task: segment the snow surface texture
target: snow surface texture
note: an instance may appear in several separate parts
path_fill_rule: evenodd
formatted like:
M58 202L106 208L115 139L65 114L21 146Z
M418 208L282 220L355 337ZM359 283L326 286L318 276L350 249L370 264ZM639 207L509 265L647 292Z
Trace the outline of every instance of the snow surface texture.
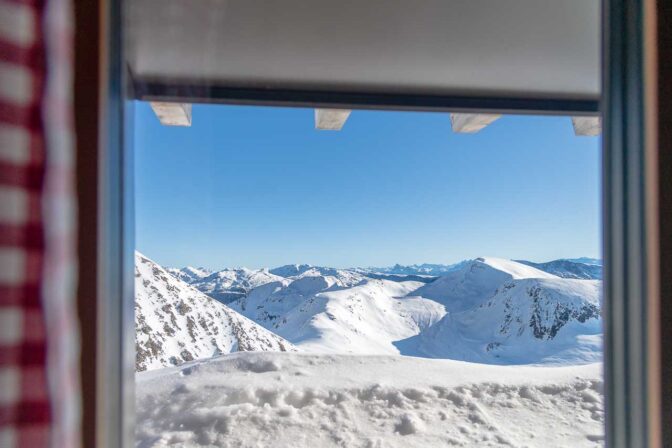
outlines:
M135 282L136 362L136 370L140 371L164 367L202 358L207 358L221 354L239 351L276 351L297 350L294 346L290 343L188 285L170 274L148 258L136 252Z
M445 316L445 308L437 302L420 297L406 297L410 293L424 284L412 281L402 282L371 279L350 271L335 271L325 275L315 269L308 269L289 281L271 283L255 289L245 298L230 304L233 309L299 346L302 350L321 353L400 354L392 342L413 336Z
M136 443L137 448L162 447L312 447L435 447L454 446L477 447L569 447L574 448L603 446L603 410L601 368L599 364L565 367L508 367L393 356L324 355L289 353L237 353L205 361L192 362L182 366L137 374Z

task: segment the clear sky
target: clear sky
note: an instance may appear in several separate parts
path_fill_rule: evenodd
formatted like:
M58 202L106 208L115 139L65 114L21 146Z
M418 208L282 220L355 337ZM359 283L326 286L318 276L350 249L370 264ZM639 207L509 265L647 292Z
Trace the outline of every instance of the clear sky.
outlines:
M422 263L447 263L483 256L542 261L583 256L600 257L600 138L574 136L569 117L505 116L477 134L452 134L448 113L354 111L341 132L315 131L312 109L209 105L194 105L192 127L162 127L146 103L137 103L135 129L136 244L140 251L167 267L191 265L217 268L240 266L255 268L297 263L342 267Z

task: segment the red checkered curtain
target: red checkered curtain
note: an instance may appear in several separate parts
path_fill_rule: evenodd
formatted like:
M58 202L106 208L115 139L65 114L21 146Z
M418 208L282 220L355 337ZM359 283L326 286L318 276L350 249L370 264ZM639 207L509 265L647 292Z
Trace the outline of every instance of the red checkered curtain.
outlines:
M78 367L78 346L75 302L75 215L73 126L71 108L73 49L71 7L70 0L0 0L0 448L77 447L81 445L79 430L80 405Z

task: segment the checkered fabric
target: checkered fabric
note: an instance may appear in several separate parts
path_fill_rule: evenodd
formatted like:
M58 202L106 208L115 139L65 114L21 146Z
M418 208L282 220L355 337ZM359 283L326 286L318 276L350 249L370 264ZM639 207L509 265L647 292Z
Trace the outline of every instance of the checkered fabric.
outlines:
M79 447L79 398L77 329L75 324L74 291L75 256L74 241L73 145L71 111L72 36L69 0L0 0L0 447Z

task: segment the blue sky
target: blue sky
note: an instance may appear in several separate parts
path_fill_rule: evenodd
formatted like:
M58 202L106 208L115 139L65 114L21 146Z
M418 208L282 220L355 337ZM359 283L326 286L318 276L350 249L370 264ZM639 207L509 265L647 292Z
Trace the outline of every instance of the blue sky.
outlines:
M194 105L192 127L162 127L146 103L136 104L135 140L136 242L139 250L165 266L195 265L216 268L243 266L254 268L300 263L341 267L421 263L449 263L480 256L489 256L540 261L566 257L600 257L600 159L599 138L574 136L568 117L505 116L477 134L452 134L448 114L375 111L354 111L341 132L314 131L313 110L213 105Z

